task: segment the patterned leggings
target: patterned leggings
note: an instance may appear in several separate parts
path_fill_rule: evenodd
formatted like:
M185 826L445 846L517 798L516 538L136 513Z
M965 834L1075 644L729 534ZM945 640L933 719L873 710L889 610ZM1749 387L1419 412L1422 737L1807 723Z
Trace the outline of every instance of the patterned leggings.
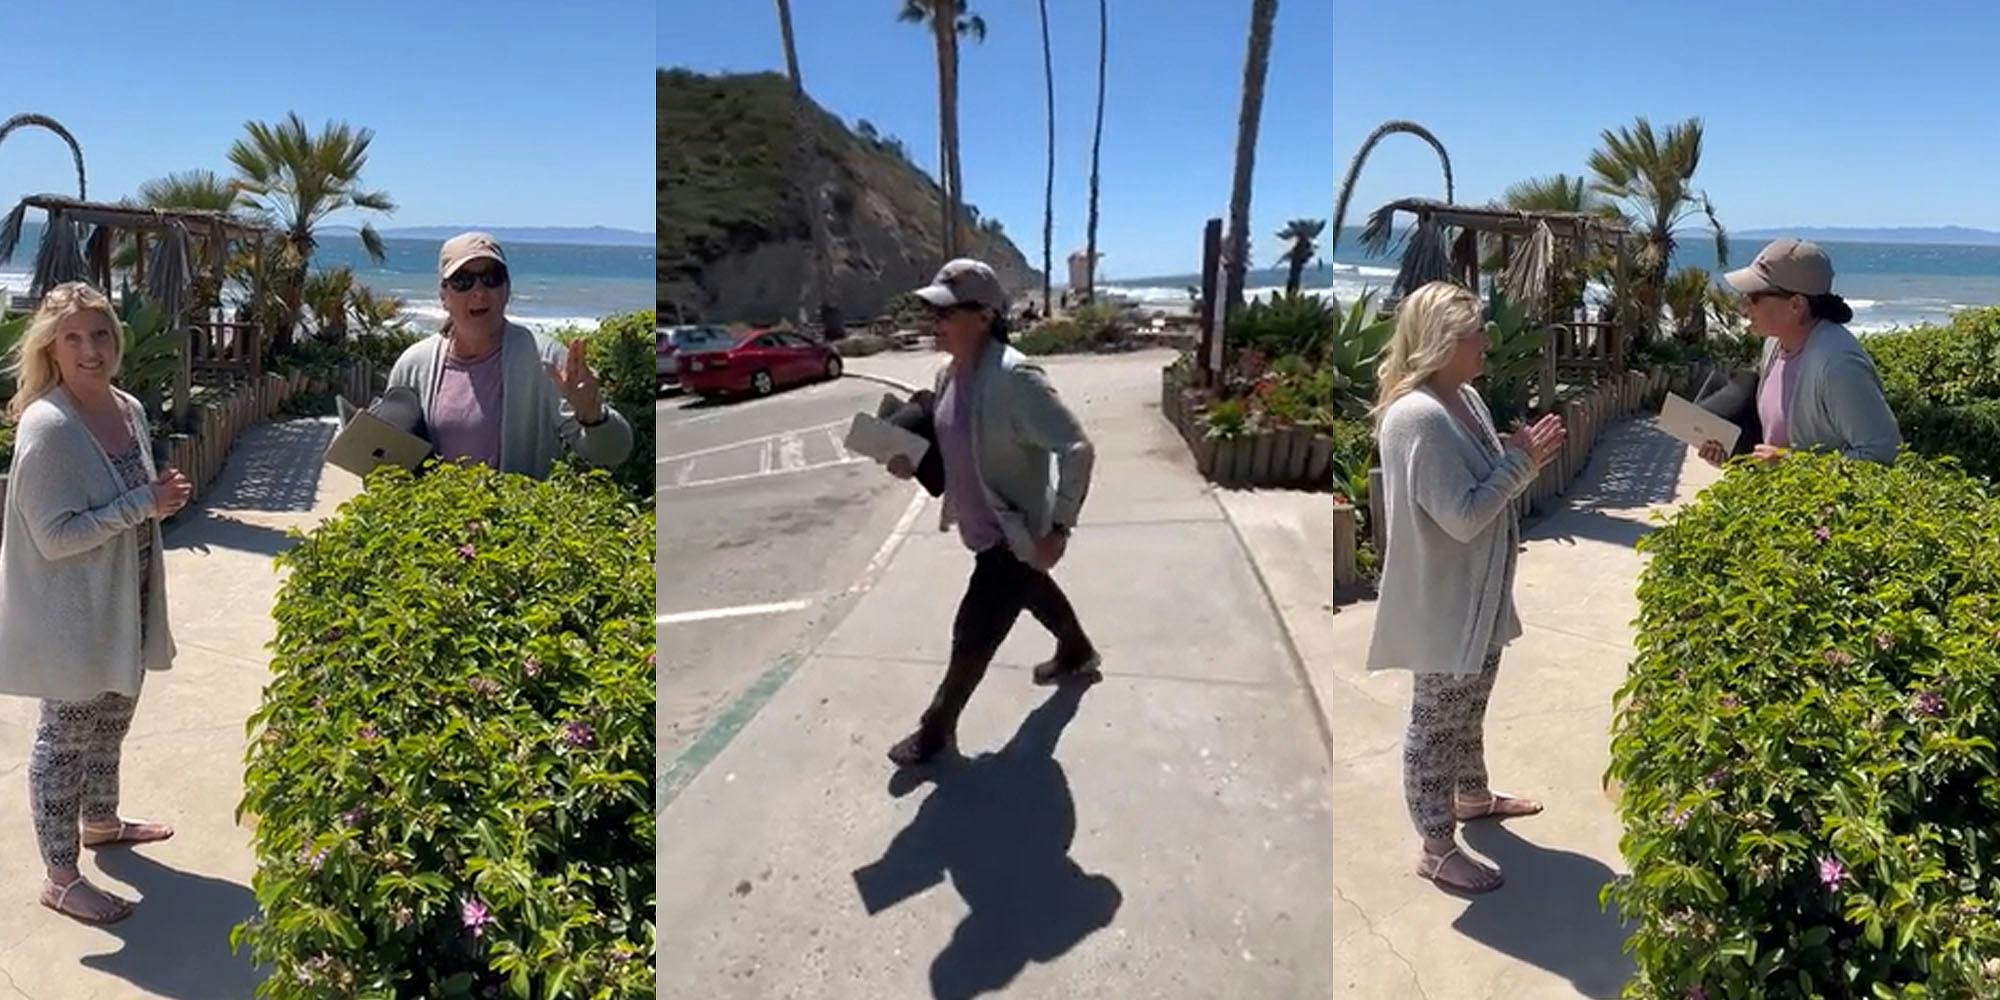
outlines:
M104 825L117 818L121 746L133 720L137 700L109 691L94 699L80 702L45 700L31 755L29 776L31 808L39 847L45 865L53 869L74 869L79 856L79 819Z
M1404 744L1404 777L1406 800L1413 823L1423 837L1438 840L1451 839L1457 826L1451 803L1455 792L1478 798L1489 793L1484 756L1483 731L1486 711L1497 672L1501 651L1491 650L1479 673L1467 676L1425 673L1415 675L1411 719Z

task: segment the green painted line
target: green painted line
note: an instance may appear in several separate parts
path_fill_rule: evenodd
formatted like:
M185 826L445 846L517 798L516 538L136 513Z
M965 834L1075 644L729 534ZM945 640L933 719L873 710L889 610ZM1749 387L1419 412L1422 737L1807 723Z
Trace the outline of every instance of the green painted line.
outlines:
M716 758L795 673L804 660L804 654L792 653L779 658L708 727L696 741L674 759L660 775L658 811L662 812L692 780Z

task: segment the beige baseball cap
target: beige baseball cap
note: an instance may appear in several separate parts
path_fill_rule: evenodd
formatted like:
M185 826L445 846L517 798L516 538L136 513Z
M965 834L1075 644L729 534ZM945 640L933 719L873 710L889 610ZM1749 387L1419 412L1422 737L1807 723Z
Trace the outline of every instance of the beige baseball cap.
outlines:
M445 241L441 248L439 256L439 277L441 281L449 278L463 266L473 261L483 259L494 261L504 267L507 262L501 246L491 235L481 232L467 232Z
M1786 238L1769 243L1748 266L1725 274L1725 281L1738 292L1749 293L1776 291L1810 296L1831 295L1834 273L1830 259L1818 246L1810 242Z
M958 305L976 305L1005 314L1009 298L993 269L985 263L969 258L951 260L941 268L930 285L916 290L912 293L933 307L942 308Z

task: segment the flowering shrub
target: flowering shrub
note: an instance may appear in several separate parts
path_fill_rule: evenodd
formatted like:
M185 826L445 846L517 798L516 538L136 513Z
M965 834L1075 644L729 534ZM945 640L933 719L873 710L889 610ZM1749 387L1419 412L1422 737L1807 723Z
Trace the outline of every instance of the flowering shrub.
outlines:
M546 483L480 469L436 465L419 478L393 468L371 475L366 491L279 560L290 571L275 606L274 677L253 717L242 813L254 814L258 868L253 885L261 912L231 936L272 973L258 994L265 997L650 997L654 994L655 774L653 517L597 474L561 469Z
M1637 927L1629 943L1639 971L1628 997L1953 997L2000 994L2000 780L1993 733L2000 720L2000 624L2000 501L1951 466L1908 455L1892 468L1798 454L1770 468L1739 467L1642 545L1652 556L1640 582L1637 655L1618 697L1610 776L1622 783L1623 852L1632 872L1604 892Z
M595 331L588 335L587 358L600 379L603 401L621 414L633 428L634 444L630 457L610 474L636 500L650 505L654 496L657 374L655 312L648 310L603 319Z

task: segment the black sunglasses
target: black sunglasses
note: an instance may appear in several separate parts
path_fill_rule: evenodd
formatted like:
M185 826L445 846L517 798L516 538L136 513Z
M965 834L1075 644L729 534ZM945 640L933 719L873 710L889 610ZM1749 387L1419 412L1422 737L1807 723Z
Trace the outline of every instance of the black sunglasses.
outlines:
M982 306L972 303L959 303L947 306L929 306L931 317L941 319L962 312L972 312L980 310Z
M1789 298L1800 293L1774 289L1747 293L1746 298L1752 302L1760 302L1769 298Z
M464 292L471 290L476 283L490 289L495 289L508 285L508 273L504 267L495 267L483 271L473 272L462 270L445 279L444 284L455 291Z

